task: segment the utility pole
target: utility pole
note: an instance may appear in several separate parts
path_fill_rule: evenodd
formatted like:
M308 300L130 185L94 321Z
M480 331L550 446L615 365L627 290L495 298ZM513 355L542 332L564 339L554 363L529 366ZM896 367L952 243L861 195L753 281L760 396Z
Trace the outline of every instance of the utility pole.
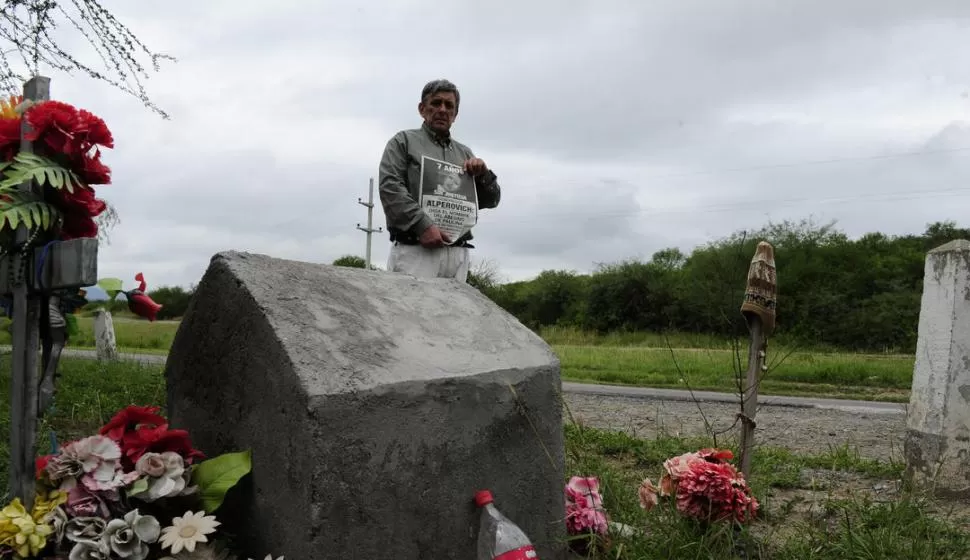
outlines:
M378 226L377 230L373 228L373 212L374 204L373 200L374 188L374 179L370 177L369 186L369 192L368 201L364 202L362 199L358 198L358 203L367 207L367 227L365 228L358 223L356 228L365 232L367 236L366 247L366 255L365 260L367 269L370 270L371 266L371 255L372 233L381 233L382 229Z

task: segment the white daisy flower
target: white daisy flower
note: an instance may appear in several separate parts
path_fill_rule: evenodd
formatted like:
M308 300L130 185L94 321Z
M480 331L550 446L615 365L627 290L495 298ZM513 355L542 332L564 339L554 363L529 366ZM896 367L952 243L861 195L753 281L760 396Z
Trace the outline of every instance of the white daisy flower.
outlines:
M194 552L197 543L203 543L208 541L206 535L213 533L220 524L214 516L206 516L204 511L195 512L189 511L182 516L174 518L171 525L163 529L159 542L163 548L170 548L172 554L177 554L184 549L189 552Z

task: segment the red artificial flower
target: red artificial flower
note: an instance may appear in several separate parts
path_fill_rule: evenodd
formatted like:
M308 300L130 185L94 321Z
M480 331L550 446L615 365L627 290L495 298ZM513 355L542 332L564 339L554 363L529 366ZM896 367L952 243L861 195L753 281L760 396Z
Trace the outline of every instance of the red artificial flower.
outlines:
M39 457L35 460L35 475L36 479L40 480L44 477L47 465L53 456L55 455L52 454Z
M77 111L77 117L73 133L83 152L89 151L92 146L102 146L108 148L114 147L112 134L103 120L87 110L81 109Z
M20 149L21 137L21 123L20 119L0 119L0 158L4 161L11 161Z
M176 429L168 429L168 424L155 427L143 426L126 434L121 445L123 456L133 465L146 453L154 453L175 452L182 456L187 464L191 464L195 458L205 458L202 452L193 448L187 431Z
M73 137L72 133L77 117L77 110L72 106L66 103L54 100L50 100L31 106L25 113L25 118L31 128L25 136L28 141L37 141L42 139L44 145L54 152L69 155L75 154L72 147Z
M78 165L73 166L73 170L81 181L88 185L105 185L111 183L111 169L101 161L101 154L100 150L96 150L93 156L85 156Z
M159 407L142 407L131 405L121 410L105 425L98 432L114 441L122 448L122 463L129 471L143 454L150 452L161 453L168 451L179 453L188 465L196 458L204 458L204 453L193 448L186 430L170 430L167 419L158 414Z
M159 407L153 406L143 407L131 405L120 411L106 424L99 430L99 434L107 437L120 444L125 434L142 426L156 427L168 424L167 419L158 414Z
M676 495L677 509L688 516L701 520L718 521L732 518L739 522L748 521L754 516L758 508L758 502L751 493L742 475L731 464L705 461L694 461L677 483Z
M78 160L88 155L92 148L96 146L113 147L113 137L102 119L85 110L79 110L69 104L59 101L51 100L36 104L25 111L25 117L31 128L26 137L30 141L42 140L44 145L56 152Z
M712 462L724 462L732 460L734 457L733 452L729 449L724 449L706 448L698 451L697 454L699 458Z
M146 318L150 321L156 320L157 313L161 310L163 306L153 301L151 297L146 294L147 286L143 275L140 271L135 277L135 280L139 282L138 288L125 293L128 303L129 310L138 316Z
M57 200L55 204L61 212L64 220L61 229L61 239L65 240L88 237L97 237L98 227L93 218L101 214L107 207L105 202L96 198L92 188L84 186L75 186L73 193L63 189L57 190Z

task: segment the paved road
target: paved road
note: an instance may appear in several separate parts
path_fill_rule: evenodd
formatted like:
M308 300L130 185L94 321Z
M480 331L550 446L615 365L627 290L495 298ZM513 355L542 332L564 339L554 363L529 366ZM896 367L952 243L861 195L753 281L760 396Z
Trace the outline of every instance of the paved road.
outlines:
M692 392L684 390L563 382L563 390L567 393L649 400L674 401L691 401L695 399L701 402L728 403L736 403L738 398L736 394L706 391L696 391ZM863 414L905 414L906 404L880 402L807 397L763 395L759 399L759 405L763 407L768 406L824 409ZM131 353L122 352L119 356L123 359L149 364L165 364L167 356L163 355ZM95 350L65 349L62 355L76 358L97 359ZM0 352L8 354L11 350L10 346L0 346Z
M738 403L738 394L704 391L693 391L639 387L563 382L563 390L568 393L671 401L691 401L695 399L703 402ZM759 406L773 406L824 409L865 414L905 414L906 404L871 401L847 400L840 399L763 395L758 398Z

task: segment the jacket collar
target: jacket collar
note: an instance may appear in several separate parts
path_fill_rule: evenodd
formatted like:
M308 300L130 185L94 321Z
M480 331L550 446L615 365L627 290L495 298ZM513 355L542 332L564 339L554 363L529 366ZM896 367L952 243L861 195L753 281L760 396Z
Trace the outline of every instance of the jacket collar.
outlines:
M451 137L450 133L440 134L431 129L424 121L421 126L422 130L426 133L431 140L442 147L448 147L451 143Z

